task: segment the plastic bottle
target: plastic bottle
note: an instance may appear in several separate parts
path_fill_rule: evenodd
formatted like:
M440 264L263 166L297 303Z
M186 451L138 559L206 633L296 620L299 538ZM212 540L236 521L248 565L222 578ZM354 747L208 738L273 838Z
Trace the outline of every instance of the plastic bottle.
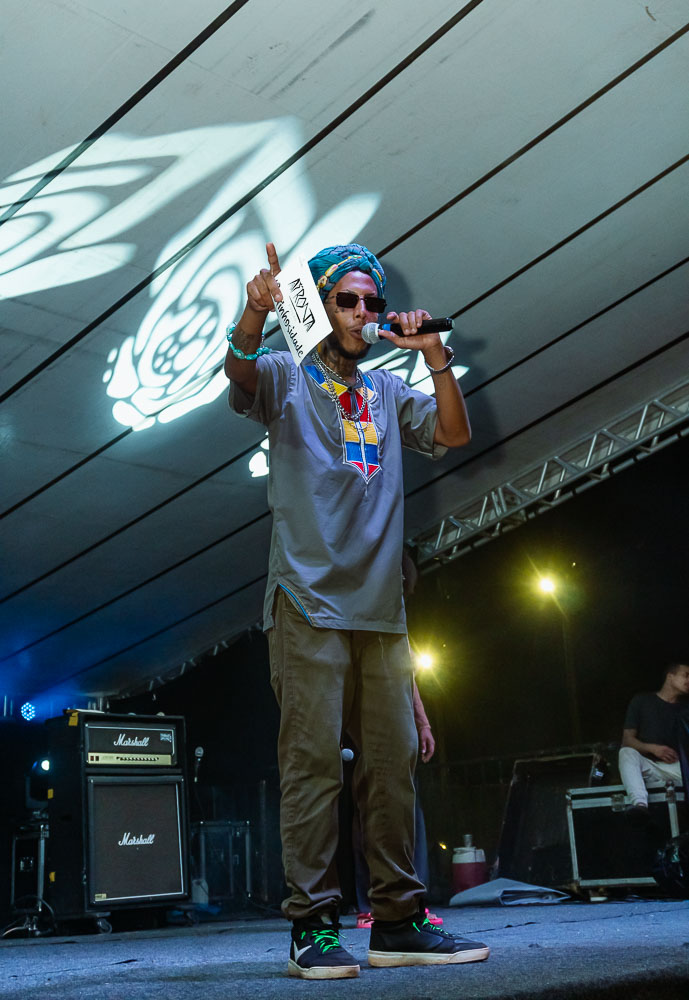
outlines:
M473 839L471 833L463 836L463 846L453 848L452 873L453 891L457 893L481 884L487 881L487 869L484 851L473 846Z

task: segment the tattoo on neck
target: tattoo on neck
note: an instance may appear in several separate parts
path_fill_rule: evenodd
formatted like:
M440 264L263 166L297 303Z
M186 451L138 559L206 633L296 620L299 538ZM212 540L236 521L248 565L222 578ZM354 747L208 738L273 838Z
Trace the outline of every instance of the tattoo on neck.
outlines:
M326 340L320 353L323 360L331 369L346 379L354 378L356 374L357 364L356 360L344 357Z

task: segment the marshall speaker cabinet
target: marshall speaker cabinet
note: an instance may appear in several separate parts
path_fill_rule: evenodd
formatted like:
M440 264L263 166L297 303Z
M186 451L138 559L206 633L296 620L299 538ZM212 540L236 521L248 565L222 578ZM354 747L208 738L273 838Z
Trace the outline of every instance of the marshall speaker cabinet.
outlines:
M48 795L49 833L46 864L46 896L60 919L105 915L114 909L170 904L188 898L188 833L184 757L184 720L180 717L109 715L72 711L48 722L52 785Z

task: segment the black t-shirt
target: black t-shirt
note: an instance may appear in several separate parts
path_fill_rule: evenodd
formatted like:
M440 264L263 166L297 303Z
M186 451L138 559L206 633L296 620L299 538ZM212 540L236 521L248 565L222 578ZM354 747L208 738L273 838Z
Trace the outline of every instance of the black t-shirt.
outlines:
M655 693L640 693L633 697L627 709L624 725L624 729L634 729L639 740L646 743L653 743L668 746L678 751L679 747L679 719L689 719L689 705L686 699L673 703L666 702Z

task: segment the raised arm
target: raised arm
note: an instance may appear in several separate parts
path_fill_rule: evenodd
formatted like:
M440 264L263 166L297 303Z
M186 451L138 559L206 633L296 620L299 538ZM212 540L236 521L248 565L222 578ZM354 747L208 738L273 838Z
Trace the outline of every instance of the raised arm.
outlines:
M235 355L232 346L247 355L255 354L260 344L267 315L274 308L273 301L282 301L282 295L275 279L280 270L280 265L274 245L268 242L266 249L269 267L260 270L247 285L247 300L243 313L232 334L232 345L228 349L224 366L225 375L250 395L255 395L257 380L257 371L256 360L245 360Z
M448 362L451 357L437 333L416 334L424 319L431 319L430 314L424 310L418 309L407 313L388 313L387 321L399 323L402 328L402 336L380 329L378 334L402 349L421 351L432 376L437 407L437 422L434 437L436 443L449 447L459 447L471 441L471 429L462 392Z

